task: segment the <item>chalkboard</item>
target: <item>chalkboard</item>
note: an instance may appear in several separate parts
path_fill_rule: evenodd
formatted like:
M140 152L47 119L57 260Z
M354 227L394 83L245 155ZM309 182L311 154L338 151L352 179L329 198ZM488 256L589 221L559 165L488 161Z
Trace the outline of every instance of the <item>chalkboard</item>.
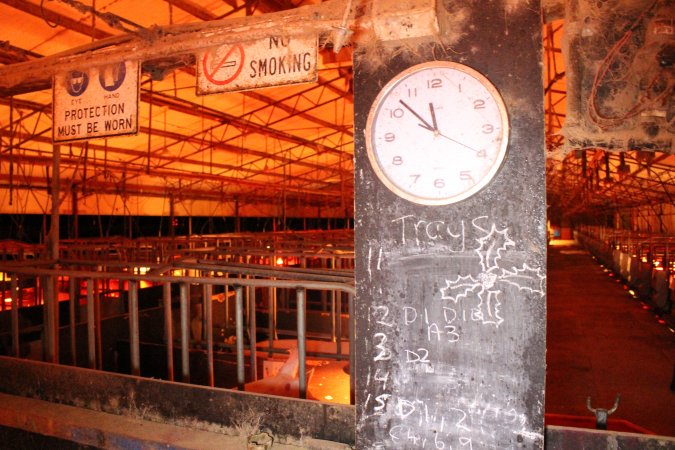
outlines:
M417 48L414 54L392 54L385 66L373 71L364 61L355 60L356 262L356 363L357 449L426 449L543 448L545 345L545 186L539 6L537 2L473 2L467 5L469 17L460 43L448 49L432 43ZM381 184L368 164L363 134L367 113L380 88L398 72L414 64L434 59L454 60L471 66L489 77L505 99L511 123L511 137L505 164L489 187L461 203L447 206L422 206L399 198Z

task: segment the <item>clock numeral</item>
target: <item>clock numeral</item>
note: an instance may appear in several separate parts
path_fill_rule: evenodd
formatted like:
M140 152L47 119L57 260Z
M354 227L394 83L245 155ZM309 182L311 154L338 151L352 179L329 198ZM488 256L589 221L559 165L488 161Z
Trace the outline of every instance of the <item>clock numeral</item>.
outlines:
M434 187L439 189L444 188L446 184L444 179L435 179L434 182Z
M490 134L494 132L495 129L493 125L491 124L484 124L482 127L482 132L486 134Z
M485 101L482 99L476 99L478 100L474 100L474 109L484 109L485 107Z
M477 152L476 156L480 158L487 158L487 151L484 149L482 149Z
M417 97L417 88L408 88L408 97Z
M442 86L442 80L437 78L432 79L428 80L427 81L427 87L430 88L441 88Z
M384 138L385 142L391 142L395 141L396 137L394 133L388 132L390 133L385 133Z
M460 171L460 180L464 181L468 181L475 182L471 174L471 171Z
M400 156L394 156L392 162L393 165L402 165L403 163L403 158Z
M390 109L390 117L393 118L402 118L404 115L404 110L401 108Z
M411 174L410 177L413 178L413 184L416 184L421 176L420 174Z

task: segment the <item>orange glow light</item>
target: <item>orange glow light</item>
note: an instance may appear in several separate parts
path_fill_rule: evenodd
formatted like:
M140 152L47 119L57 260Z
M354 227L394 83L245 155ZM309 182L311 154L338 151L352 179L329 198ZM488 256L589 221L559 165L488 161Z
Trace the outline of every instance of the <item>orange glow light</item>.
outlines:
M276 260L276 265L278 266L282 266L284 265L284 261L282 257L278 257Z

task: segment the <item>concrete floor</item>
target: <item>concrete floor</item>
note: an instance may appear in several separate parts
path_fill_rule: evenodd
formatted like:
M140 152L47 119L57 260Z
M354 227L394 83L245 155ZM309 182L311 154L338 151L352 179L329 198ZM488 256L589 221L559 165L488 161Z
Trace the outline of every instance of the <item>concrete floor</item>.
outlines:
M588 252L570 242L549 247L548 268L548 314L547 349L546 413L592 416L586 408L586 398L591 395L593 408L611 408L617 393L622 394L618 409L610 418L624 419L659 435L675 436L675 393L670 388L675 362L675 334L667 324L659 323L653 312L640 301L633 299L621 283L610 277Z

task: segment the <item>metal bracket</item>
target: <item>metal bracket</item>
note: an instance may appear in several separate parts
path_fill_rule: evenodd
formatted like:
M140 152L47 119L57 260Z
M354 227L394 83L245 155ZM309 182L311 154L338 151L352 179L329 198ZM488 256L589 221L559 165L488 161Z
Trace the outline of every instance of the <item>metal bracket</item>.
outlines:
M615 400L614 404L611 409L593 408L591 405L591 398L589 395L587 398L587 409L591 412L595 414L596 418L596 429L603 430L607 430L607 422L608 416L612 414L617 410L620 400L620 394L617 394Z

